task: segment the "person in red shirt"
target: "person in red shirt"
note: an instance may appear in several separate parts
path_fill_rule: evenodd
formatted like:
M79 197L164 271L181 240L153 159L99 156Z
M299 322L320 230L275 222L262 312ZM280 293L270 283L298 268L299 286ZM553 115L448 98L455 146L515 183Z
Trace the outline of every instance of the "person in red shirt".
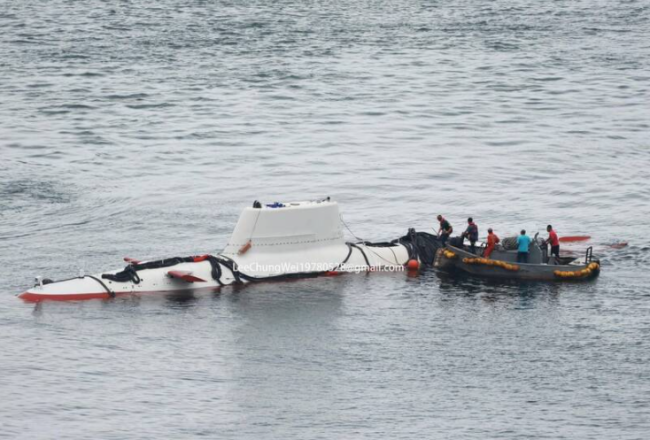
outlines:
M488 228L487 246L484 252L484 256L485 258L489 258L495 247L500 241L499 237L495 234L493 232L492 228Z
M547 227L547 231L549 234L549 236L545 243L549 243L551 247L551 255L555 255L558 259L559 258L560 246L559 239L556 233L553 229L552 225L548 225Z

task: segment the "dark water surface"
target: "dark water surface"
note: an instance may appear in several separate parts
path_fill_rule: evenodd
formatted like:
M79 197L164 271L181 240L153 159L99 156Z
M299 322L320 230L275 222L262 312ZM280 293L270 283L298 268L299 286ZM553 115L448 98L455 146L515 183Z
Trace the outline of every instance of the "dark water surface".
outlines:
M650 238L650 1L627 1L309 1L6 1L0 5L0 435L9 439L149 439L154 438L393 439L454 438L645 439L650 438ZM302 200L330 195L339 201L346 221L357 236L373 240L397 238L410 227L428 231L436 214L444 212L458 229L469 214L475 216L483 234L490 225L503 237L519 230L541 231L550 221L562 235L588 234L603 259L603 276L595 283L518 285L452 280L428 271L415 279L401 274L360 275L254 286L188 298L150 297L76 303L47 303L36 309L12 296L30 286L35 275L60 278L122 266L121 257L149 258L217 252L224 246L242 208L255 200ZM606 246L620 240L630 244L620 251Z

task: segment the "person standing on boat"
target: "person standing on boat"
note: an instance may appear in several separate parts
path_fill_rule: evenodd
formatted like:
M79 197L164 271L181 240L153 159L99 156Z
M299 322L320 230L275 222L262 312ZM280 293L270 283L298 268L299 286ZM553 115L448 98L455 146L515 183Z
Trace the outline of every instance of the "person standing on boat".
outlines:
M488 258L489 259L491 254L495 248L496 246L500 241L499 237L494 233L492 228L488 228L487 246L484 252L484 258Z
M478 239L478 229L477 225L473 222L473 218L471 217L467 219L468 225L464 233L462 234L463 238L467 238L470 242L470 252L475 254L475 244Z
M441 215L437 215L437 219L440 223L440 227L438 231L438 236L440 240L443 247L445 246L447 240L453 232L453 228L449 222Z
M528 263L529 248L531 241L530 237L526 235L526 231L522 229L520 234L517 238L518 251L517 256L517 262Z
M548 225L547 227L547 231L549 234L549 236L545 243L550 243L551 249L551 255L553 255L557 258L559 258L560 246L559 238L558 237L552 226L553 225Z

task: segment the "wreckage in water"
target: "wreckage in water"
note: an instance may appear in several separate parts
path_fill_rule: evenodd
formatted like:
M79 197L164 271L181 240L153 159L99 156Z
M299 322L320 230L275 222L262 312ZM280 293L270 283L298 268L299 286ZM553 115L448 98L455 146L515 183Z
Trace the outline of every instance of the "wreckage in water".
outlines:
M263 206L258 202L243 211L228 243L221 254L178 257L149 261L124 258L128 265L122 269L56 281L37 277L35 286L18 296L25 301L106 299L126 295L163 294L204 291L216 291L226 286L257 282L329 276L347 272L413 270L430 266L481 276L527 280L564 280L589 279L597 276L600 270L599 262L588 253L585 263L580 265L565 258L556 264L544 259L538 245L531 253L531 264L514 263L517 253L503 249L494 250L493 259L487 260L471 253L461 245L443 247L435 235L411 230L403 237L384 243L361 242L345 242L337 203L328 198L324 200L282 204L278 203Z
M106 299L117 296L190 291L214 291L228 285L333 275L343 272L402 270L407 263L410 268L418 268L420 263L431 265L439 243L431 234L410 231L409 235L389 243L351 243L344 240L337 203L328 198L324 200L283 204L279 203L263 206L258 202L243 211L227 245L221 254L170 258L156 261L140 261L130 258L124 258L128 264L124 269L83 276L60 281L53 281L38 277L36 285L18 296L25 301Z

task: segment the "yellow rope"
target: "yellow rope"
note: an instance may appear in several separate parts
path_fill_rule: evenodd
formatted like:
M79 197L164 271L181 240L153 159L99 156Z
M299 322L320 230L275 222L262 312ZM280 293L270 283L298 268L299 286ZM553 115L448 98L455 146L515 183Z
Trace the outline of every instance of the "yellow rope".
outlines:
M470 264L480 264L490 266L494 266L502 268L506 270L517 271L521 268L515 264L511 264L503 261L477 257L478 258L463 258L463 263Z
M456 254L453 252L449 250L445 249L444 251L443 249L443 254L446 258L451 259L452 259L456 258Z
M595 262L592 262L584 269L573 271L561 271L557 270L553 273L560 278L580 278L588 276L594 271L599 269L599 264Z

